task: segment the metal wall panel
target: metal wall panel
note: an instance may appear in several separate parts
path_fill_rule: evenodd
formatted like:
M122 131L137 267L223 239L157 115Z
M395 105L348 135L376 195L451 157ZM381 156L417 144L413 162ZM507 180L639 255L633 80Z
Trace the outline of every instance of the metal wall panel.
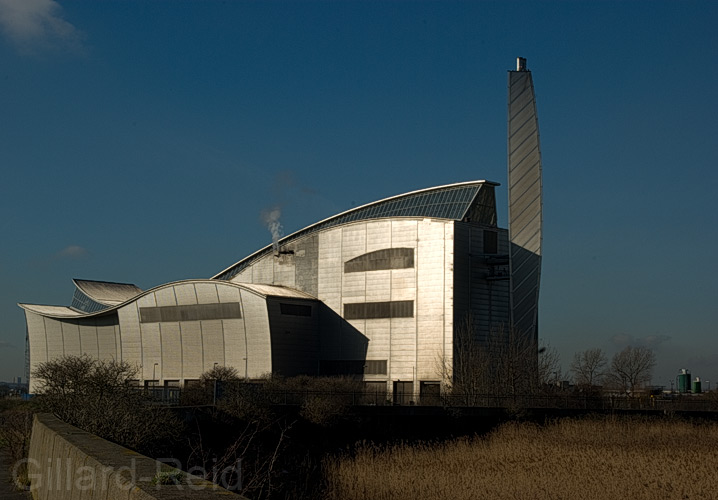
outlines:
M295 281L298 289L316 297L318 294L318 275L319 257L318 248L319 238L317 234L312 234L296 242L294 246L295 255L296 275Z
M143 323L141 326L142 352L142 366L141 375L143 380L149 380L158 379L161 373L162 354L161 356L160 323Z
M182 368L182 379L198 379L201 374L212 367L205 367L204 362L204 356L202 336L202 332L200 326L200 322L185 322L180 325L182 340L182 357L183 361Z
M81 354L79 326L76 320L68 320L61 323L64 345L64 349L67 354L77 355Z
M202 335L204 350L204 366L211 370L215 363L221 366L226 366L225 355L224 336L222 320L202 320L200 324Z
M392 222L389 220L381 220L379 221L373 221L366 225L366 244L365 248L367 253L392 247Z
M367 252L366 241L367 223L357 223L342 228L342 262L346 262ZM390 241L388 241L386 246L390 245Z
M102 316L94 319L96 326L99 359L107 361L119 360L118 346L116 342L115 329L116 331L116 318L113 316Z
M198 302L194 284L190 283L185 283L173 286L174 291L177 302L177 305L196 305Z
M222 283L217 285L217 290L219 302L224 303L237 303L241 302L240 291L241 290L234 286L228 286Z
M290 253L282 253L278 256L272 256L274 271L272 283L295 288L296 286L296 266L295 262L296 258L294 253ZM286 251L283 247L281 251Z
M252 283L253 271L251 266L246 268L239 273L231 279L232 282L239 283Z
M169 306L176 306L177 302L174 290L174 285L169 287L164 287L159 289L154 292L156 303L158 307Z
M120 326L120 336L121 340L120 347L120 359L138 368L143 364L142 359L142 347L141 332L139 318L138 303L134 302L122 307L118 309L118 315ZM152 299L151 303L155 303Z
M437 353L442 350L444 338L445 310L445 282L447 278L445 264L446 242L445 221L423 220L418 223L417 274L417 313L416 324L417 334L416 338L415 377L435 379L437 375Z
M219 298L216 284L210 283L195 283L194 285L195 291L197 295L197 299L199 304L206 304L217 303L219 300Z
M225 351L225 358L226 366L231 366L235 367L241 376L245 375L246 340L245 336L244 319L223 319L222 323L224 335Z
M266 300L250 292L242 290L241 293L247 338L247 362L248 376L251 378L257 378L272 371L270 331L267 309Z
M158 377L162 384L165 378L170 380L181 379L183 375L182 370L183 359L181 327L179 322L177 323L164 323L160 325L161 332L162 352L162 360Z
M508 85L508 164L509 196L509 224L511 288L511 321L515 328L528 335L537 336L537 322L541 259L542 219L542 186L540 144L534 91L531 72L526 70L509 72Z
M378 359L389 359L391 351L391 319L378 319L368 322L364 322L366 326L362 326L365 335L369 339L367 353L367 358ZM379 378L386 379L387 375L375 376L369 378L375 379Z
M274 266L273 262L274 258L273 252L269 254L252 265L253 274L252 279L253 284L254 283L274 284Z
M98 358L98 348L97 331L94 322L91 324L84 323L81 320L79 324L82 352L82 353L94 358ZM47 323L48 328L51 323Z
M364 297L366 302L377 302L397 300L404 300L392 297L392 289L394 272L389 270L384 270L361 273L355 273L363 276L365 281L365 293ZM413 300L413 292L407 300ZM409 274L413 276L413 268ZM351 275L345 275L345 280Z
M44 318L32 312L25 310L28 340L28 345L30 352L30 373L32 374L39 364L48 361L47 352L47 345ZM29 382L29 393L35 393L38 387L38 381L31 375Z
M225 360L226 366L234 366L243 377L245 373L246 341L245 336L244 319L222 319L222 325L224 338L225 356ZM233 286L228 286L223 283L218 283L217 288L219 299L221 303L240 303L241 308L241 297L240 290Z
M324 303L338 314L341 314L341 308L342 280L343 276L342 269L343 264L342 257L342 227L319 233L319 255L318 296Z
M310 300L298 300L282 298L267 298L267 307L271 331L272 371L287 376L293 376L301 374L317 374L319 358L318 353L318 303ZM311 308L312 312L311 316L301 316L282 314L281 304L303 305Z
M416 324L413 318L400 318L391 320L391 337L390 341L391 357L389 360L389 370L392 380L413 380L415 372L416 352Z
M142 296L136 301L137 307L153 307L158 306L156 299L156 295L152 293L147 294Z
M45 318L45 328L47 348L47 355L49 359L60 357L64 355L63 339L61 321L53 318ZM94 343L96 346L96 341Z
M434 359L434 380L442 380L443 372L443 363L447 366L452 366L453 362L453 349L454 315L456 292L454 289L454 263L456 258L454 241L455 239L456 223L447 223L444 227L444 239L445 243L444 262L444 320L443 339L440 351L436 355ZM431 369L427 369L421 373L420 378L432 379L428 373ZM495 223L495 207L493 218ZM432 361L426 360L427 365Z

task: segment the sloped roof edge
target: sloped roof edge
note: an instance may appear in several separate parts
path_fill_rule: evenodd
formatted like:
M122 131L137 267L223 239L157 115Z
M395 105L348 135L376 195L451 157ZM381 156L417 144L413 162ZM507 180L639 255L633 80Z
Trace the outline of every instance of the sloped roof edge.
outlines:
M85 318L102 316L115 311L121 307L159 289L181 284L196 283L209 283L214 285L231 286L242 289L261 297L279 297L294 298L317 301L317 298L307 293L289 287L266 284L256 284L238 283L206 279L192 279L188 280L181 280L163 284L144 291L127 300L103 310L89 313L85 313L66 306L49 305L18 303L17 305L23 309L46 317L62 319L71 318Z

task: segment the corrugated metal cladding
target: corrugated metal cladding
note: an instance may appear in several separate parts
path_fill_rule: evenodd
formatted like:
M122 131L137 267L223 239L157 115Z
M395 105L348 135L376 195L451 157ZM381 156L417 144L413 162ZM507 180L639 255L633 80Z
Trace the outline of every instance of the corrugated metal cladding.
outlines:
M510 71L508 81L509 89L508 124L509 227L511 279L511 300L512 322L515 328L525 333L536 335L541 257L542 229L542 182L538 124L533 84L530 71Z
M510 322L508 267L508 235L506 229L489 229L477 224L456 222L455 226L454 297L454 320L457 328L464 329L468 320L473 330L473 337L479 341L485 341L491 331Z

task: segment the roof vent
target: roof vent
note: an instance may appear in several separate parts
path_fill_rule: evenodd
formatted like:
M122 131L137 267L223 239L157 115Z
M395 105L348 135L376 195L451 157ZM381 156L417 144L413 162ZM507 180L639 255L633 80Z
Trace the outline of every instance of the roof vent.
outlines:
M526 71L526 58L521 57L517 57L517 67L516 71Z

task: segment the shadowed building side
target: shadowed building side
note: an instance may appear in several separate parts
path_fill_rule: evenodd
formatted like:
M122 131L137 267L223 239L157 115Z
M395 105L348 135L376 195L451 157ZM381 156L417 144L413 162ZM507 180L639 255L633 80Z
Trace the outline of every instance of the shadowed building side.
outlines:
M526 68L526 59L518 58L516 71L509 71L508 84L508 173L511 306L511 322L519 332L537 337L538 325L538 303L541 263L542 227L542 173L537 112L531 72Z

